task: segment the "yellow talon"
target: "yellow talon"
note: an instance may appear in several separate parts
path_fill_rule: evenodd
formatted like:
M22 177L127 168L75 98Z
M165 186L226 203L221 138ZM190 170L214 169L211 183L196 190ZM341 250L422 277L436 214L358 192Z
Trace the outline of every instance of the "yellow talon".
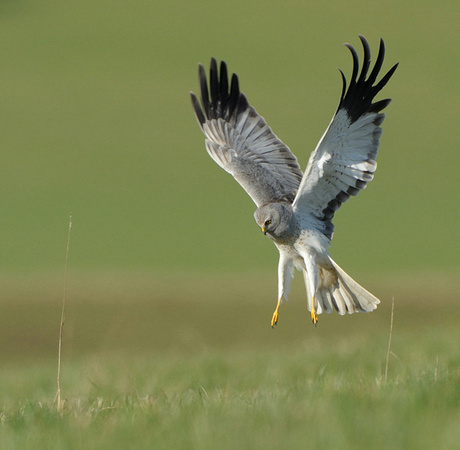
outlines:
M279 313L279 309L281 302L281 297L278 301L277 306L273 314L271 321L271 326L272 328L277 324L278 320Z
M312 300L312 308L311 313L312 323L316 326L318 322L318 318L315 307L315 300L313 295Z
M311 313L312 321L315 326L317 325L318 321L318 317L315 310L314 309Z

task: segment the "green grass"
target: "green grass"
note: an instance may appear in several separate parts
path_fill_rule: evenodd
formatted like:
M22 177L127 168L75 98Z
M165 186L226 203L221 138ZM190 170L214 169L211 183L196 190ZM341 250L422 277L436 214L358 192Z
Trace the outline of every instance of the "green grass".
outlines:
M458 430L460 387L457 357L452 348L440 352L437 359L429 352L419 354L419 347L407 346L407 352L415 351L418 356L401 355L405 363L392 364L392 374L386 384L379 369L383 352L376 342L366 348L351 346L347 352L318 350L262 353L246 350L237 353L211 354L164 358L155 357L133 360L126 359L104 366L108 361L103 357L98 362L84 360L67 368L76 373L83 367L92 367L92 374L83 380L73 376L66 389L75 396L69 395L62 416L51 401L52 389L22 400L12 402L2 407L2 443L11 443L11 448L170 448L318 448L388 449L392 448L443 449L456 448L459 436ZM41 369L35 375L39 383L46 377L52 379L53 371ZM438 339L437 343L444 346L446 341Z
M59 415L53 402L56 391L57 343L60 316L59 279L51 276L11 282L3 287L7 295L0 308L3 336L1 345L0 410L2 448L198 448L295 448L406 449L456 448L460 436L457 425L460 415L460 360L458 350L458 297L455 277L438 278L442 287L433 289L429 277L403 280L382 279L368 286L386 301L372 314L351 316L323 315L316 329L309 321L301 282L294 283L291 301L282 307L279 325L273 331L269 325L274 300L270 278L262 273L254 273L254 279L232 276L151 279L142 274L119 273L115 279L106 274L70 276L63 353L61 383L65 407ZM393 336L388 378L385 382L385 366L389 333L391 294L395 297ZM20 292L21 302L8 294ZM13 320L17 327L4 327Z

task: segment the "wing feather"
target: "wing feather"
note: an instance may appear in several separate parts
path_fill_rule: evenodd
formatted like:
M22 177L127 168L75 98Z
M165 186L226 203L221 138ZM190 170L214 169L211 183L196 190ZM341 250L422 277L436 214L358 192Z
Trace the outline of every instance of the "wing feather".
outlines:
M351 53L353 62L352 76L348 89L346 79L342 71L343 89L338 108L330 124L310 158L293 205L298 212L318 218L318 228L331 239L333 230L332 219L334 214L349 197L357 195L373 178L377 165L376 161L380 137L382 133L380 126L383 122L385 116L381 112L390 102L390 98L373 103L374 98L392 76L398 65L394 65L378 83L374 85L383 63L385 50L383 40L381 40L377 60L368 78L366 79L370 65L370 51L368 43L363 36L359 36L364 49L364 62L358 79L359 63L357 53L351 45L346 44Z
M206 138L206 149L215 162L234 177L251 197L257 206L281 199L293 202L303 175L296 158L289 149L272 131L265 121L248 102L244 94L240 93L238 77L233 73L229 90L227 66L222 60L220 67L220 78L218 74L216 59L211 59L209 91L204 67L199 64L199 77L201 96L201 105L195 94L191 93L192 105L198 122Z

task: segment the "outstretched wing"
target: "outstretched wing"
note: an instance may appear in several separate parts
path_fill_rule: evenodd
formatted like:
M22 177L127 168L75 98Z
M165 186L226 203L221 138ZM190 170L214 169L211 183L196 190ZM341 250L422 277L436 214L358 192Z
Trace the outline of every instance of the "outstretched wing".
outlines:
M355 50L351 45L345 44L351 52L353 60L353 72L348 90L345 77L342 71L343 89L339 106L330 124L310 158L293 206L298 212L310 214L321 221L324 234L331 238L333 230L332 219L335 213L350 196L354 196L372 180L377 166L376 160L380 137L382 133L380 126L385 116L380 112L391 102L390 98L372 103L374 98L390 79L399 64L394 65L378 83L374 85L382 65L385 51L383 40L380 40L380 47L375 65L367 79L370 62L370 51L368 43L363 36L359 36L364 50L363 66L358 79L359 60Z
M288 148L272 131L265 121L249 104L244 94L239 91L238 77L233 73L230 90L225 62L221 62L219 79L216 60L212 58L210 70L210 94L209 96L205 70L200 63L199 68L199 77L201 92L201 106L195 94L191 93L192 104L199 124L206 137L206 149L215 162L235 178L251 197L258 207L280 198L293 202L302 177L302 172L295 157Z

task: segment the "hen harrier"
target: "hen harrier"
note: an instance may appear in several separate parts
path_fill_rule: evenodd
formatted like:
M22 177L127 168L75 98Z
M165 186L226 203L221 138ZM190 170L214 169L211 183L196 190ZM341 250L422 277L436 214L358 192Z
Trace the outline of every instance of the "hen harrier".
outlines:
M308 300L307 304L314 325L318 322L318 314L335 310L340 314L373 311L380 301L351 278L331 257L328 251L334 228L332 220L335 213L350 196L354 196L372 180L377 165L375 161L382 131L380 127L385 117L381 112L392 100L386 99L373 103L374 98L390 79L399 64L394 65L379 82L375 83L384 59L384 43L381 39L377 60L369 76L370 58L369 46L364 36L359 36L364 50L363 66L358 77L359 63L357 53L351 45L346 44L352 55L353 69L349 87L342 71L343 88L338 108L329 126L310 157L304 174L291 150L275 135L265 121L248 102L245 95L240 92L237 74L233 74L229 85L226 62L221 61L219 77L215 58L211 59L209 93L204 66L199 65L199 79L201 91L201 106L195 94L191 93L192 103L197 120L206 138L205 143L207 151L216 163L235 178L251 197L257 206L254 216L263 233L273 240L280 253L278 272L278 302L271 321L272 328L278 321L280 304L287 296L295 267L303 272Z

